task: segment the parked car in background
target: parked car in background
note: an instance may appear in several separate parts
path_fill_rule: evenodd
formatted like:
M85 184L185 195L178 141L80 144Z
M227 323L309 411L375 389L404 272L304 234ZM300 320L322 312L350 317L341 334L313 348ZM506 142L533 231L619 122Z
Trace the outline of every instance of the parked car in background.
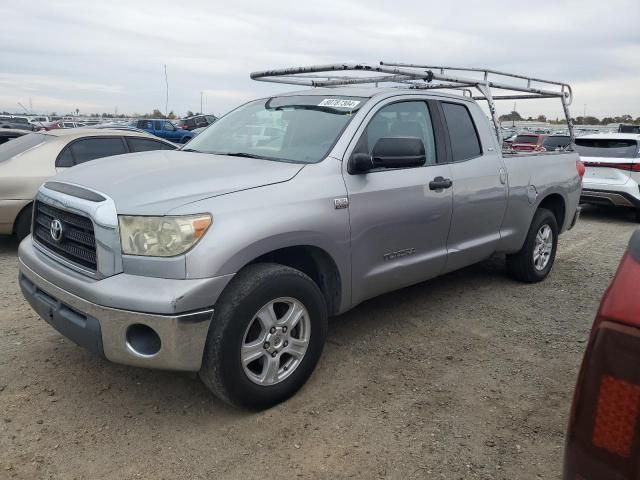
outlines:
M50 177L70 167L99 158L128 153L155 150L174 150L175 145L145 133L126 132L115 130L58 129L47 132L30 133L0 146L0 234L15 234L20 240L30 233L32 202L38 187Z
M172 124L171 121L164 119L140 119L135 122L135 127L159 137L176 143L186 143L195 135L189 131L179 128Z
M36 117L32 117L28 120L34 125L38 125L41 123L48 123L52 120L47 116L34 116Z
M566 439L563 480L637 480L640 476L640 437L639 432L640 418L640 299L637 288L640 283L640 230L636 230L632 236L613 280L601 301L591 332L575 389Z
M498 252L507 254L507 270L513 278L526 282L541 282L552 271L559 235L572 227L578 218L582 168L576 152L522 155L501 154L494 127L478 104L468 97L407 88L364 88L348 86L310 89L251 101L221 118L180 150L124 156L69 170L39 189L35 209L39 230L20 244L20 285L26 299L45 320L71 339L114 362L150 368L198 371L205 385L226 402L250 408L267 408L293 395L311 375L321 354L327 331L327 316L343 313L367 299L479 262ZM70 234L68 241L59 235L58 226ZM75 239L76 233L89 240L83 244Z
M529 133L525 134L519 134L513 141L511 147L514 152L538 152L542 151L543 146L542 146L545 135Z
M45 123L35 126L35 131L40 131L42 130L47 131L59 129L65 129L76 128L83 125L74 121L62 120L57 121L48 123Z
M181 119L177 122L177 127L182 129L191 131L197 128L204 128L213 123L218 119L214 116L210 115L195 115L197 116L188 117Z
M581 136L575 140L575 149L579 154L586 168L581 199L581 203L586 203L631 208L635 210L636 221L640 222L640 134L620 133Z
M571 137L568 135L549 135L544 138L542 142L542 146L541 151L560 151L565 149L571 142Z
M2 128L0 131L0 145L9 141L27 134L29 134L29 132L25 130L14 129L10 129Z
M26 118L20 117L0 116L0 128L18 129L22 130L33 131L33 127Z

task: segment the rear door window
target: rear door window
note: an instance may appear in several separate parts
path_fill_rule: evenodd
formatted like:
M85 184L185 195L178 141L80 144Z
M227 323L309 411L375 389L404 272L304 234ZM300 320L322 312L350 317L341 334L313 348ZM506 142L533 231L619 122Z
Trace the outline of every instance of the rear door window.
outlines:
M82 163L99 158L122 154L126 153L125 146L121 137L112 137L110 138L89 138L77 141L70 146L76 165Z
M448 103L443 102L442 105L451 143L452 159L455 162L469 159L480 156L482 153L481 145L475 125L466 106L460 104Z
M127 143L131 152L139 152L159 150L174 150L175 147L162 142L150 139L133 137L126 137Z
M575 140L575 149L581 156L590 157L625 158L634 158L638 157L638 144L636 140L618 139L589 139L579 138Z

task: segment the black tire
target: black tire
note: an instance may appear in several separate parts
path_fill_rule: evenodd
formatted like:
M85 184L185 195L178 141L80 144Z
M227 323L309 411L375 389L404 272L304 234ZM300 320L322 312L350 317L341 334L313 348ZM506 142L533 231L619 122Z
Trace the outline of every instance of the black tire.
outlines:
M31 230L32 216L32 209L30 205L21 211L18 216L15 222L14 227L14 233L19 241L22 241L25 237L29 235Z
M635 209L635 221L638 223L640 223L640 209Z
M511 255L507 255L506 261L507 271L512 278L519 281L530 283L540 282L546 278L552 269L556 254L558 239L558 228L556 219L552 212L543 208L539 208L535 213L524 243L520 251ZM552 246L548 261L545 267L538 270L534 263L534 250L536 247L536 237L538 233L546 224L551 229L552 241Z
M214 314L208 334L202 365L199 375L204 384L219 398L233 405L253 410L268 408L289 398L303 386L312 373L321 355L327 332L327 308L325 300L318 286L305 274L292 268L278 264L262 263L248 266L237 274L223 293L214 308ZM245 334L256 313L268 303L281 297L290 297L302 302L309 315L310 331L308 347L297 367L285 378L278 383L267 386L254 383L245 372L240 357L240 353Z

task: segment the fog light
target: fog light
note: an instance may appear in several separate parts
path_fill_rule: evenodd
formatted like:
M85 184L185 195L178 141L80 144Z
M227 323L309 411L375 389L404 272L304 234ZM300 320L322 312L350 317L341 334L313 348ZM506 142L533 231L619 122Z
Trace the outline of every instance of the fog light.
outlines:
M159 352L161 347L161 340L157 332L147 325L139 324L134 324L127 327L126 336L127 347L137 355L149 357L153 356Z

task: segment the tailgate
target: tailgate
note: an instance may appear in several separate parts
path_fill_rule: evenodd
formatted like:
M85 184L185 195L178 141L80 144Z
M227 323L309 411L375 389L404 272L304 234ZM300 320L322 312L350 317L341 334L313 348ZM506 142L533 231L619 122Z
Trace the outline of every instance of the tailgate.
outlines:
M585 184L591 183L605 185L620 185L624 184L629 180L631 172L640 166L634 159L619 159L599 157L580 157L586 168L584 179Z
M601 136L595 136L575 139L575 149L579 154L586 167L584 179L585 184L618 185L625 184L629 179L632 172L640 171L640 166L638 162L638 144L637 139Z

